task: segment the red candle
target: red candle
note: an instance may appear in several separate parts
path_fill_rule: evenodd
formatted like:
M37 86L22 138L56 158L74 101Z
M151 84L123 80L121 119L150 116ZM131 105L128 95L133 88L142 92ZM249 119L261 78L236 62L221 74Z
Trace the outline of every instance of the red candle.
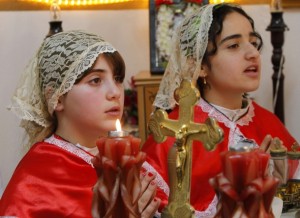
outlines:
M222 163L224 176L230 181L235 189L239 192L250 182L257 178L265 176L270 155L264 152L257 149L254 150L242 152L230 151L222 153L221 156Z
M97 143L100 154L100 155L105 157L111 160L118 165L122 165L122 158L124 155L128 157L129 156L133 156L135 157L139 152L139 148L140 140L138 139L133 138L128 132L124 131L121 129L121 125L119 120L117 120L116 123L116 130L114 131L109 131L108 136L107 138L103 138L104 142Z
M128 217L131 215L135 217L140 217L140 213L138 209L138 200L141 194L140 169L146 157L145 153L139 151L140 139L135 138L125 131L122 131L119 120L116 121L116 130L108 132L108 137L100 138L97 142L99 153L99 165L97 170L99 179L97 184L99 188L94 199L97 199L98 203L97 208L100 208L100 211L101 217L105 216L114 218L117 217Z
M260 217L273 218L274 216L271 208L271 204L277 188L278 183L278 179L268 175L267 172L267 168L270 155L258 149L249 150L242 151L228 151L221 154L222 167L223 167L222 173L217 176L210 181L219 196L218 209L215 218L224 217L246 217L253 218Z

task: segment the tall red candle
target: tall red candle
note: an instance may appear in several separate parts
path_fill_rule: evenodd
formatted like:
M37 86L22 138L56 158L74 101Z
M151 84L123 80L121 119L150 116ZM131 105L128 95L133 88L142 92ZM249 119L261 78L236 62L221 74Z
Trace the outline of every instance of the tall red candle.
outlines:
M93 208L97 208L97 211L100 217L110 217L114 218L121 217L125 218L131 216L136 217L140 217L140 215L137 202L141 194L140 171L141 166L145 159L145 153L141 152L139 148L140 143L140 139L135 138L127 132L117 128L117 131L111 131L108 133L108 137L104 137L98 140L97 144L99 152L99 160L95 167L97 169L98 181L94 189L94 195Z
M230 217L242 217L255 218L259 217L266 218L273 218L274 216L272 212L271 205L273 198L275 195L278 183L278 179L268 175L267 168L270 157L270 155L258 149L249 150L247 151L229 151L221 154L222 169L222 173L210 181L219 196L218 209L215 218Z

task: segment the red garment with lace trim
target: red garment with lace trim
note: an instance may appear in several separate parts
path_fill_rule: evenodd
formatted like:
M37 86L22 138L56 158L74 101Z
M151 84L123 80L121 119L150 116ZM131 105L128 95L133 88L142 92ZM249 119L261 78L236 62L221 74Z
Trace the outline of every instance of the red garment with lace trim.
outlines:
M92 165L73 153L49 143L43 142L34 145L24 157L18 165L4 193L0 202L0 216L16 216L22 218L57 218L61 217L84 218L92 217L91 216L92 188L97 180L96 172ZM88 159L94 156L73 145L73 152L83 153Z
M206 151L200 142L193 142L192 172L191 191L191 196L190 200L192 205L196 211L196 217L213 217L217 201L215 197L215 192L209 183L209 179L218 175L221 171L221 166L220 153L228 150L228 145L234 141L233 135L242 135L246 138L254 140L259 146L268 133L273 137L279 137L287 148L290 149L291 145L296 141L289 133L285 127L275 115L253 102L249 102L250 105L247 113L236 122L229 121L224 115L216 110L201 98L199 106L196 106L194 112L194 121L204 123L209 114L217 120L220 126L224 131L224 140L218 145L214 151L210 152ZM143 146L142 151L146 152L147 156L145 164L143 166L145 171L151 171L158 174L157 179L159 188L157 192L157 197L162 199L160 210L165 207L168 201L168 193L169 189L168 184L167 155L170 148L174 144L174 139L170 137L163 143L157 145L152 136L150 136ZM168 116L172 119L177 119L178 115L178 108L175 108Z

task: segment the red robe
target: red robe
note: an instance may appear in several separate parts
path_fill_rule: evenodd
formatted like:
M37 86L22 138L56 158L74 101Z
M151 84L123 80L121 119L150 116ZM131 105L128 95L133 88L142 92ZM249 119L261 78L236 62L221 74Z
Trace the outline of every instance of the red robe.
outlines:
M19 163L12 177L3 194L0 204L0 216L16 216L22 218L48 218L58 218L62 217L83 218L91 217L92 189L97 180L96 172L91 163L92 155L70 143L53 136L43 142L38 143L33 146Z
M213 189L209 183L209 179L215 176L221 172L221 168L220 153L229 149L229 145L233 146L242 138L246 138L254 140L258 147L268 133L273 137L279 137L283 142L285 146L289 149L295 140L276 116L272 113L261 107L254 102L249 101L249 109L241 118L234 122L229 120L226 116L206 102L202 98L194 110L194 121L203 123L208 116L215 118L224 132L224 138L222 142L218 144L215 150L210 152L205 150L200 142L193 142L192 171L191 192L191 196L190 200L191 204L196 210L196 217L213 217L216 211L217 198ZM167 157L169 149L174 144L174 139L169 136L165 142L158 144L156 143L151 135L143 146L142 150L147 153L146 161L143 166L145 170L157 174L157 180L158 186L157 197L162 199L160 210L167 204L169 191L167 169ZM169 118L174 119L178 119L178 108L176 108L169 114Z

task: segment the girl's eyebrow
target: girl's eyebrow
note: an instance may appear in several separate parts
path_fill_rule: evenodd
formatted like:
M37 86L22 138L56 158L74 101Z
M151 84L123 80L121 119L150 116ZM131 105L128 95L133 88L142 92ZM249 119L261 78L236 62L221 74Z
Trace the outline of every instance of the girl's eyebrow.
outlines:
M95 68L97 69L92 69L88 71L85 75L86 76L92 73L104 73L107 71L103 69L99 69Z
M222 39L219 44L220 45L224 43L229 40L234 39L240 38L243 36L240 34L234 34L229 36L228 36Z
M106 72L106 70L102 69L91 69L88 73L98 72L102 73Z
M234 39L240 38L243 36L240 34L235 34L228 36L222 39L219 44L220 45L229 40ZM253 36L258 38L258 34L255 32L250 32L249 35L250 36L252 37Z

